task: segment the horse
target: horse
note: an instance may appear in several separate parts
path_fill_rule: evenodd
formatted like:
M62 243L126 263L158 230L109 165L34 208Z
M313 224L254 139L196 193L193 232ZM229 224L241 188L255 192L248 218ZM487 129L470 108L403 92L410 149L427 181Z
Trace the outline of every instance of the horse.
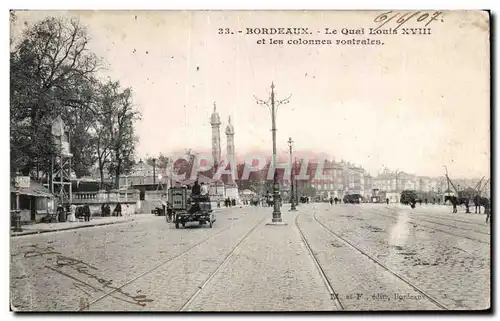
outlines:
M455 196L445 196L444 202L445 204L448 200L453 206L453 213L457 213L457 205L459 205L459 199Z
M479 214L481 214L481 207L482 205L485 209L485 212L490 209L489 208L490 203L488 198L484 197L479 197L481 196L477 195L474 197L475 213L477 214L479 210Z

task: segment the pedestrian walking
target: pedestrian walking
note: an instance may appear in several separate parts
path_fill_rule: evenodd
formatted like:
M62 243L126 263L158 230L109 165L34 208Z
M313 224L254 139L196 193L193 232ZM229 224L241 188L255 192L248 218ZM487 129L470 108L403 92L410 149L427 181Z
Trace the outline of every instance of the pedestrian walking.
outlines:
M172 206L170 202L167 202L167 214L166 212L168 222L172 222L172 218L173 212Z
M57 211L58 221L61 222L65 222L66 220L66 216L62 205L60 204L59 203L57 207Z
M162 204L163 212L164 216L166 213L166 204L165 200L162 200Z
M389 198L386 198L386 204L389 205Z
M118 202L114 210L114 214L117 216L121 216L120 217L122 216L122 211L121 204Z
M84 221L90 221L91 212L90 209L89 205L85 205L83 208Z
M75 222L76 220L76 205L72 204L68 207L70 207L70 209L68 217L68 219L66 219L70 222Z

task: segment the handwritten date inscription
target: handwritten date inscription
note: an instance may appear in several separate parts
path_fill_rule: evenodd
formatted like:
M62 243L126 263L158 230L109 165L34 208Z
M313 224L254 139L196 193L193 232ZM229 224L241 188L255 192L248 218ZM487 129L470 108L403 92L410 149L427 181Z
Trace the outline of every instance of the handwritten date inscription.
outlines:
M434 12L424 12L420 11L412 12L399 12L389 11L381 14L375 17L374 21L378 26L373 30L378 30L383 27L395 26L393 30L396 30L410 21L415 21L421 24L426 24L423 26L427 27L435 21L441 21L442 23L443 12L438 11Z
M113 285L113 280L108 279L98 276L98 268L91 265L83 261L63 255L52 247L40 247L37 245L31 245L24 253L24 258L29 259L36 257L45 257L48 264L44 267L58 274L73 280L73 286L84 293L89 297L101 293L101 298L108 296L127 303L144 307L148 303L154 301L143 295L133 295L123 291L122 287ZM89 306L87 298L80 298L79 310L87 310ZM87 280L82 280L83 276Z

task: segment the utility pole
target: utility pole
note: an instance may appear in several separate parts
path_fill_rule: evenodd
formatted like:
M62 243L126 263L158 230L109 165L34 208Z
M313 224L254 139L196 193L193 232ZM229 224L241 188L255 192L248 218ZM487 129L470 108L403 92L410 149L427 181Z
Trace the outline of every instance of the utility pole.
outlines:
M299 204L299 202L298 181L295 175L295 194L296 192L295 198L296 206L300 205ZM294 163L294 167L297 163L297 160L295 158ZM295 172L297 172L296 170Z
M291 199L290 197L291 202L291 206L290 211L296 211L294 196L294 187L293 180L294 168L292 160L292 150L293 142L291 137L289 137L288 144L289 144L290 152L290 160L291 172L290 176L291 194Z
M276 168L276 160L277 156L276 147L276 117L277 107L282 104L287 104L291 95L287 98L283 100L279 101L275 101L274 84L273 82L271 85L271 91L270 100L266 101L261 100L255 97L257 104L261 104L265 105L270 109L272 121L272 133L273 151L272 164L274 173L273 182L273 200L274 206L272 219L272 223L269 225L286 225L282 220L280 209L280 198L279 185L277 173Z
M169 178L170 176L169 183L169 187L170 189L173 185L173 177L174 167L173 160L169 158L168 160L168 164Z
M396 178L396 193L400 192L399 191L399 177L400 171L398 170L397 169L395 174Z
M153 185L155 185L156 181L155 168L156 170L156 158L154 158L152 159L153 163Z

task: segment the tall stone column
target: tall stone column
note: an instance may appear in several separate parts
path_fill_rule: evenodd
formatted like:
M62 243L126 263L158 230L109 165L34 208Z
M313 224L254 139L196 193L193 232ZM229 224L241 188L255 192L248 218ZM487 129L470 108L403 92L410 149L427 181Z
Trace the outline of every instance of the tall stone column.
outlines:
M228 184L233 186L236 185L234 180L237 174L237 166L235 156L234 137L235 131L234 133L234 128L231 121L231 116L229 116L228 124L225 131L227 139L227 158L228 160L231 164L231 171L232 175L230 181L229 179Z
M210 122L212 129L212 153L214 164L213 169L214 167L214 174L217 169L217 166L220 164L221 160L221 146L220 131L220 127L221 123L219 115L216 110L216 105L214 101L214 107Z

